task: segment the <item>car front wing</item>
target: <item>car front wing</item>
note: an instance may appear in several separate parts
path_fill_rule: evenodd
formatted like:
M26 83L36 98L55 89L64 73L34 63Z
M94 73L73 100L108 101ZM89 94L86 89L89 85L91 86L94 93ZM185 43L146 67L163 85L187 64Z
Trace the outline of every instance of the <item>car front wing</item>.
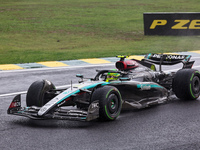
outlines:
M38 120L52 119L65 120L84 121L90 121L99 118L99 102L98 100L93 102L89 105L88 110L73 109L66 107L56 107L54 108L46 114L42 116L39 116L38 113L41 108L41 107L32 106L30 107L21 107L21 95L16 95L9 107L7 111L8 114L22 116L27 117L31 119Z

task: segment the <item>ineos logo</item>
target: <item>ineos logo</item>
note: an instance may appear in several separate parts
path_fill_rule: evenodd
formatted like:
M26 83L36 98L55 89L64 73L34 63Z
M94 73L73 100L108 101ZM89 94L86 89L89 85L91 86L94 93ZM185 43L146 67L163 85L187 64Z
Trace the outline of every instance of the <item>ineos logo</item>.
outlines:
M141 90L150 90L151 88L151 86L149 85L141 85Z

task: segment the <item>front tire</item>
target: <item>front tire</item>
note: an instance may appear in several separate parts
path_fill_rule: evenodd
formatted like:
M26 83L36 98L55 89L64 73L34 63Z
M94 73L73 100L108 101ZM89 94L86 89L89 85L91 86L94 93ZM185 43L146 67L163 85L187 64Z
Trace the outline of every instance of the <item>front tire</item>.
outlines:
M188 100L195 100L199 97L200 93L200 72L196 70L192 69L182 69L178 71L177 72L173 80L173 85L172 83L173 90L176 96L181 99Z
M27 92L26 101L27 106L36 106L41 107L47 103L50 99L45 95L47 91L49 91L53 89L55 89L55 87L50 81L44 80L40 80L33 82L29 88Z
M93 93L91 98L91 102L98 100L99 100L99 119L103 121L111 121L116 119L119 115L121 111L122 105L122 101L120 93L117 88L116 88L112 86L105 86L103 87L97 88Z

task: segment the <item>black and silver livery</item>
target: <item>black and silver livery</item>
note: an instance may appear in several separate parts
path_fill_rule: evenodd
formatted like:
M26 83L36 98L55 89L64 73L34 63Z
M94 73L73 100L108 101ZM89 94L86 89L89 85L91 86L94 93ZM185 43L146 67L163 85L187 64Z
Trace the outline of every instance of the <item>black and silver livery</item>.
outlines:
M168 100L170 96L175 94L179 99L192 100L196 100L200 94L200 72L192 68L194 61L190 61L191 55L153 54L148 54L141 60L136 60L134 59L128 60L126 56L116 56L121 59L116 64L116 69L104 70L97 70L97 74L89 79L84 78L81 74L75 75L80 79L78 83L70 85L62 89L57 89L50 81L44 80L40 80L33 83L29 88L26 97L26 107L21 107L21 97L19 94L14 98L7 111L8 114L28 117L32 119L58 119L69 120L90 121L96 119L105 120L115 120L119 115L122 109L126 107L130 107L139 109L162 103ZM174 65L179 63L183 63L183 67L176 72L169 72L167 73L162 70L162 65ZM156 66L159 68L157 72Z

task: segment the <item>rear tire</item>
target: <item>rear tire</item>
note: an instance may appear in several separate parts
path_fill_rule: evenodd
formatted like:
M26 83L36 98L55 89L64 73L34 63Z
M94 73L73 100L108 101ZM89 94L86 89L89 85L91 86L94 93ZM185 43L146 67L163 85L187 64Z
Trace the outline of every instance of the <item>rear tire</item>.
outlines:
M98 100L99 100L99 119L103 121L111 121L116 119L119 115L121 111L122 105L122 101L120 93L117 88L116 88L112 86L105 86L103 87L97 88L93 93L91 98L91 102Z
M173 80L172 87L175 94L178 98L186 100L195 100L199 97L200 93L200 72L196 70L192 69L182 69L178 71L177 72Z
M50 90L55 89L55 87L50 81L44 80L39 80L34 82L33 82L29 88L27 94L26 98L26 102L27 106L36 106L41 107L47 103L50 99L46 98L45 92L50 91Z

